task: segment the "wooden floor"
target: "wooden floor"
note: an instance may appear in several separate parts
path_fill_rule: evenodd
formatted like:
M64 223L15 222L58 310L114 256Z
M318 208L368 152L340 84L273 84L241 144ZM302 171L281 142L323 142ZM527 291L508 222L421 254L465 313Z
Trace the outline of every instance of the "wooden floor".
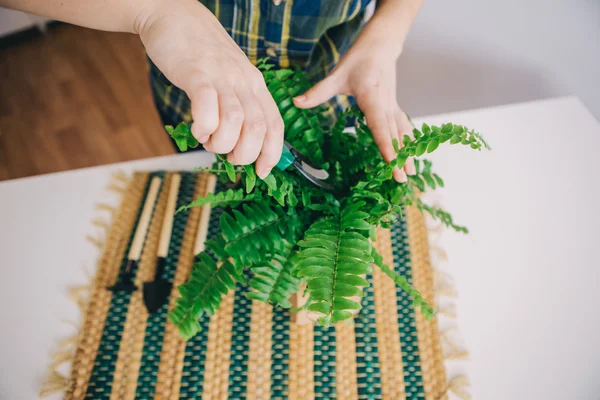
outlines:
M49 28L47 34L0 49L0 180L15 178L174 153L174 149L163 129L153 105L148 83L144 51L137 37L129 34L99 32L68 25L56 25Z

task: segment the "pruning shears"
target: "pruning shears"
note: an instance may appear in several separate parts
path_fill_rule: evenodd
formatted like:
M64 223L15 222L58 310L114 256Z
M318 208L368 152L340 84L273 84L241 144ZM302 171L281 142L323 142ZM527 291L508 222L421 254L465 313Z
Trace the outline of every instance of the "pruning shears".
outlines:
M292 166L298 170L304 177L317 186L329 192L333 192L333 186L325 181L330 177L326 170L318 168L311 164L309 160L300 153L291 145L287 142L284 142L280 159L276 166L279 170L285 170ZM186 151L189 147L197 147L199 143L193 136L191 132L191 128L192 124L180 123L175 129L171 126L166 126L167 131L174 140L179 148L182 152Z
M295 168L308 180L317 186L327 191L332 192L333 190L333 186L325 181L330 177L328 173L325 169L320 169L312 165L309 160L300 153L291 145L287 142L284 142L281 156L276 166L279 170L285 170L291 166Z

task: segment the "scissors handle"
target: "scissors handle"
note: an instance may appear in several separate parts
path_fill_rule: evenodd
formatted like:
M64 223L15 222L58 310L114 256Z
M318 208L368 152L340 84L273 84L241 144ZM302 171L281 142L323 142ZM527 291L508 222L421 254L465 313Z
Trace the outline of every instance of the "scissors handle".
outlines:
M280 159L277 164L276 167L281 170L285 170L286 169L292 165L296 158L290 149L290 145L286 142L284 142L282 152Z

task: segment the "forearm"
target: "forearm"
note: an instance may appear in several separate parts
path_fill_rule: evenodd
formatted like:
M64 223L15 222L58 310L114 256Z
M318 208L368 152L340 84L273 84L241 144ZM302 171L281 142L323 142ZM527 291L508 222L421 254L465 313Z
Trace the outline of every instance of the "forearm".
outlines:
M151 12L162 0L43 0L0 0L0 6L6 7L23 11L61 21L99 30L138 33L143 22Z
M382 44L397 56L401 53L405 41L412 24L424 0L379 0L374 14L357 40L357 44L362 41L372 46L374 42Z

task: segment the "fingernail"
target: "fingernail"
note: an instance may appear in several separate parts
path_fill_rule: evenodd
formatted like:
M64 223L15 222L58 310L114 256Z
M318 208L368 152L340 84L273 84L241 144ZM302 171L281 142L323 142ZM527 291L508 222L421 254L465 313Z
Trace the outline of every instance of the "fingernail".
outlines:
M210 135L203 135L205 136L201 136L198 140L199 143L204 144L210 137Z
M294 101L303 102L306 100L306 96L305 95L301 95L296 97L295 96Z
M396 168L394 171L394 176L397 182L402 183L406 183L408 179L405 171L404 170L400 170Z
M408 163L408 161L404 168L407 174L410 175L416 175L416 169L413 163Z
M271 170L269 169L259 169L256 171L259 178L264 179L268 176Z

